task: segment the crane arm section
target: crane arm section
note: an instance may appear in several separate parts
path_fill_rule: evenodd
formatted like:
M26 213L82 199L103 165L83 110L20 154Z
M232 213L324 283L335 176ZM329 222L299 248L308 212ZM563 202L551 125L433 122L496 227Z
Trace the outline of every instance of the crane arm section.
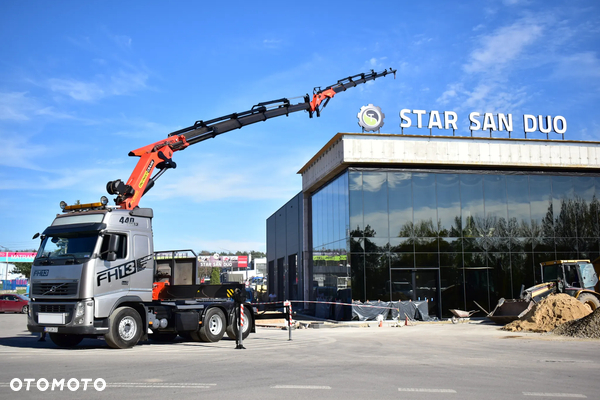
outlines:
M176 168L176 164L172 160L173 153L205 140L213 138L219 135L248 125L300 111L307 111L311 118L315 113L318 118L322 110L336 94L363 83L391 74L395 76L396 70L389 69L379 72L364 73L348 77L340 80L335 84L322 89L318 87L314 88L312 99L307 95L303 96L304 101L293 104L286 98L259 103L247 111L227 115L207 121L197 121L191 126L170 133L167 138L132 151L128 155L140 157L134 170L125 184L119 179L107 183L107 190L110 195L117 195L115 201L116 205L126 209L132 209L138 206L142 196L153 187L155 181L169 168ZM155 169L160 170L152 177Z

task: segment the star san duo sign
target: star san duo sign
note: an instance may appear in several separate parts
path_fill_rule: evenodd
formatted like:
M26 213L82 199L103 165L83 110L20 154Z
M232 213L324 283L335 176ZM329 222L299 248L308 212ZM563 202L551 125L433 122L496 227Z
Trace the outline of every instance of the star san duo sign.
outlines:
M446 111L440 112L435 110L428 112L425 110L418 110L402 109L400 112L401 123L399 127L404 128L412 127L433 129L432 128L457 130L458 114L453 111ZM495 113L487 113L471 112L469 115L470 132L482 130L491 132L495 131L502 131L513 132L513 114ZM525 136L529 133L538 131L542 133L548 134L552 132L563 135L567 129L567 122L565 117L561 116L548 116L523 114L523 125ZM416 118L416 125L413 125L413 118ZM427 125L423 124L425 119L427 119Z
M403 132L405 128L415 127L419 128L447 130L452 129L454 133L458 128L458 114L453 111L431 111L411 109L402 109L399 114L401 119L400 126ZM511 134L514 130L513 115L501 113L488 113L470 112L469 117L469 128L472 136L474 131L489 131L491 136L492 132L500 132L505 131ZM528 134L538 131L547 135L551 132L562 135L567 131L567 122L564 116L550 116L523 114L523 127L526 139ZM384 123L385 116L380 107L371 104L362 107L357 115L359 125L364 131L379 132Z

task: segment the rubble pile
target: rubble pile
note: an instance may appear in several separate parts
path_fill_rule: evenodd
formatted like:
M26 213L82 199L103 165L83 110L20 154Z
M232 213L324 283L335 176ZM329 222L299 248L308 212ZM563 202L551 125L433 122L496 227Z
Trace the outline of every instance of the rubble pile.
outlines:
M591 313L590 308L573 297L566 294L557 294L549 296L538 303L521 319L512 322L503 327L502 329L514 332L521 331L544 332L548 332L552 331L560 325L565 323L583 318Z
M579 338L593 338L600 339L600 308L597 308L594 312L580 319L564 323L552 331L555 334Z

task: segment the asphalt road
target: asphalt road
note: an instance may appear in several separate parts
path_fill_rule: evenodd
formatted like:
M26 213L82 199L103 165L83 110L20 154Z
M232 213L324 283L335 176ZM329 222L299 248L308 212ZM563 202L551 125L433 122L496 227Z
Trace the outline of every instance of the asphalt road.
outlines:
M423 324L401 327L375 326L293 330L291 342L287 331L276 328L260 328L244 342L246 349L235 349L235 341L223 340L217 343L178 342L169 344L146 342L127 350L110 350L102 340L86 339L75 349L59 349L49 340L40 342L26 330L26 316L17 314L0 314L0 399L173 399L178 398L241 399L513 399L600 398L600 341L568 339L550 335L505 332L492 325L478 323L444 324Z

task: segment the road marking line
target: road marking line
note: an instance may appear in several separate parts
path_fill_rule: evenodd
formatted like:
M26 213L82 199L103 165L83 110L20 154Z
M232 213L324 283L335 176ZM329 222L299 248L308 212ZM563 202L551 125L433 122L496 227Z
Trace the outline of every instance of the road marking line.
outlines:
M272 389L305 389L324 390L328 390L332 388L329 386L321 386L301 385L276 385L269 387Z
M586 398L588 397L582 394L562 393L553 393L531 392L523 392L523 395L528 396L550 397L556 397L577 398Z
M109 383L107 382L106 386L112 388L199 388L208 389L217 385L213 383L171 383L167 382L159 383Z
M414 392L435 393L457 393L455 390L451 389L440 389L420 388L398 388L398 391L403 392Z
M213 383L171 383L166 382L162 383L106 383L106 387L115 388L128 388L126 387L133 388L201 388L208 389L218 385ZM0 382L0 388L5 387L9 387L10 383Z

